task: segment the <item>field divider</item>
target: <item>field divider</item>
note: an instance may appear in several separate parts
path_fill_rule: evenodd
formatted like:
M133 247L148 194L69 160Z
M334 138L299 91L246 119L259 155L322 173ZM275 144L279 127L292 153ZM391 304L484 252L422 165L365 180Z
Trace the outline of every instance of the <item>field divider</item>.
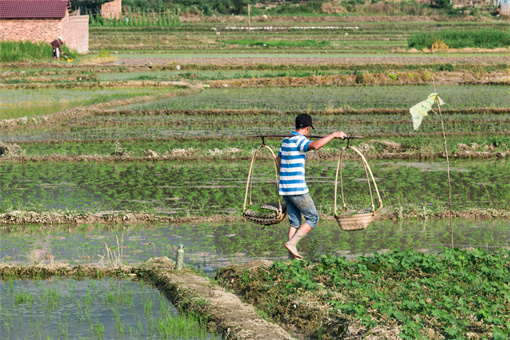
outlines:
M43 260L39 263L34 265L13 265L4 263L0 264L0 278L18 277L29 278L48 278L54 276L74 277L78 279L88 278L95 279L107 277L137 281L141 279L152 284L165 295L181 313L191 313L204 319L208 323L209 331L220 333L224 339L259 339L290 340L295 339L282 328L276 324L268 321L260 316L252 305L243 303L237 296L214 284L207 278L198 275L188 268L176 270L174 261L166 257L154 258L135 266L127 265L120 263L70 266L69 264Z
M100 163L151 162L171 162L175 161L184 162L192 162L201 161L205 162L228 161L247 161L251 160L251 156L237 156L233 155L221 156L216 156L169 154L150 156L132 156L128 155L124 156L98 155L72 155L50 154L51 155L33 156L18 156L0 157L0 164L19 163L34 163L55 162L78 163L89 163L93 162ZM376 160L423 160L444 159L444 152L420 152L416 151L406 152L392 152L385 151L376 153L364 153L365 159ZM476 151L468 151L455 151L450 157L453 159L505 159L510 158L510 151L502 152ZM323 151L310 154L306 159L311 162L329 160L335 160L338 156L338 152ZM349 155L344 158L351 160L358 159L352 155ZM259 159L266 160L270 160L270 158L262 154Z
M57 82L36 82L17 84L0 84L0 90L4 90L21 89L25 90L36 89L69 89L70 87L74 89L119 88L148 87L176 87L180 86L185 87L197 87L197 85L193 85L184 82L170 81L135 80L117 81L96 81L78 81L73 83Z
M62 212L54 212L14 211L0 214L0 230L4 232L18 231L26 226L37 225L39 229L50 230L60 225L66 225L71 231L75 226L96 224L115 225L153 225L159 223L170 224L174 225L196 223L215 223L220 222L224 223L247 222L242 215L242 206L239 206L239 212L234 214L223 214L201 215L185 217L172 217L146 213L137 213L126 211L95 213L87 213L70 211ZM510 211L502 209L484 208L475 209L469 208L465 210L452 210L454 218L472 220L485 220L494 218L503 219L510 219ZM431 219L436 220L449 219L449 212L439 212L435 215L423 214L421 210L412 211L402 214L402 212L392 211L391 206L386 208L377 216L377 220L406 220L410 219L423 220ZM325 221L335 221L333 214L325 213L319 213L320 218Z
M163 109L153 110L148 109L140 110L135 110L123 109L121 110L96 110L91 112L91 115L101 115L138 116L172 116L176 115L195 116L244 116L251 115L255 116L260 115L279 115L283 116L288 115L292 116L303 113L305 111L295 110L284 111L280 110L252 109L244 110L233 110L229 109L223 110L219 109L201 110L161 110ZM310 112L314 115L394 115L409 116L409 108L401 109L344 109L322 110L314 110ZM443 110L443 114L482 114L510 114L510 108L469 108L467 109L447 109Z

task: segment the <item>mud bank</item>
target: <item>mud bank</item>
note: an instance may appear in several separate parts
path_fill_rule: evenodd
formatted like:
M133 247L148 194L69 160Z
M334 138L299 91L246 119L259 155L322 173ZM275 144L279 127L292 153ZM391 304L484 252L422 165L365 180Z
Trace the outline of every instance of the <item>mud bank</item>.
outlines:
M246 221L246 223L252 225L241 216L241 212L231 215L219 215L180 217L175 217L159 216L154 214L150 214L116 211L95 213L61 212L51 212L14 211L0 214L0 230L11 230L17 226L28 225L39 225L50 227L53 225L66 225L103 224L109 225L116 224L124 225L161 223L182 224L192 223L235 222ZM467 220L484 220L496 218L501 219L510 219L510 211L501 209L471 209L460 211L452 211L452 217ZM409 219L428 220L441 220L449 218L449 212L425 213L421 211L403 212L395 212L380 213L377 217L377 220L404 220ZM333 215L327 214L320 214L320 219L326 221L335 221Z
M234 88L257 87L274 87L327 86L346 86L369 85L432 85L435 81L443 85L506 85L510 84L510 75L499 72L494 72L482 74L467 71L461 72L436 72L432 73L428 71L409 71L384 74L380 73L352 75L317 76L301 77L289 77L265 78L224 80L214 81L210 83L210 88L217 88L230 87Z
M213 284L206 278L196 275L190 269L176 270L174 261L164 257L149 260L139 266L125 266L119 265L111 267L95 266L71 266L58 263L41 263L30 266L15 266L4 263L0 264L0 277L44 278L57 275L84 278L112 277L119 278L142 279L150 282L166 295L181 312L190 312L207 320L210 331L222 334L224 339L292 339L292 337L280 327L261 318L252 306L244 304L238 297L222 288Z
M71 83L47 82L38 82L35 80L34 82L25 84L0 84L0 89L42 89L92 89L125 88L170 87L188 87L186 88L197 87L186 82L168 81L152 81L148 80L138 81L133 80L125 81L79 82Z
M226 156L213 156L186 154L176 154L168 152L160 155L150 150L146 150L146 156L132 156L128 155L124 156L76 155L67 155L55 154L39 156L16 156L0 157L0 163L26 163L53 162L88 163L92 162L123 163L127 161L140 162L166 162L170 161L189 162L199 161L204 162L227 161L246 161L251 160L252 156L238 156L234 154ZM398 153L385 150L381 152L364 152L365 159L374 160L423 160L444 159L446 155L442 152L402 152ZM510 151L506 152L472 151L467 150L453 153L448 155L452 159L505 159L510 157ZM334 160L338 159L338 152L318 152L309 155L307 159L312 162L316 160ZM354 155L348 154L343 158L353 160L358 158ZM257 158L264 160L271 160L270 156L262 155Z

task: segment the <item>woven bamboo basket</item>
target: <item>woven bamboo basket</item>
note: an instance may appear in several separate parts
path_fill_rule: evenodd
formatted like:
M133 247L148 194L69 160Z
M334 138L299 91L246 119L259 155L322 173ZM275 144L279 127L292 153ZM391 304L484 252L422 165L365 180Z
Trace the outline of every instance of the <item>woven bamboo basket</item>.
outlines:
M382 200L379 193L376 183L370 168L363 154L356 148L352 146L343 147L337 164L335 182L334 216L339 226L342 230L349 231L362 230L369 226L370 224L376 217L383 206ZM343 188L343 180L342 176L343 160L344 151L348 149L352 149L360 156L366 173L371 200L371 209L363 209L358 211L354 210L348 210L345 199ZM343 213L339 214L337 212L337 200L338 178L340 172L340 182L343 205ZM379 204L379 209L375 209L371 182L377 194Z
M266 226L280 223L286 216L286 205L281 204L280 196L278 194L278 172L276 162L276 157L271 148L263 144L255 152L252 158L246 186L245 198L243 208L243 217L252 222L257 224ZM257 154L262 148L267 148L271 153L275 169L276 187L278 198L278 203L268 203L264 204L259 208L267 210L267 212L261 213L250 208L247 208L248 196L249 198L249 206L253 206L252 199L252 190L254 166Z
M262 225L272 225L280 223L286 216L286 205L282 205L279 203L266 203L259 208L269 210L268 212L262 213L256 211L249 208L243 212L243 217L244 217L254 223Z

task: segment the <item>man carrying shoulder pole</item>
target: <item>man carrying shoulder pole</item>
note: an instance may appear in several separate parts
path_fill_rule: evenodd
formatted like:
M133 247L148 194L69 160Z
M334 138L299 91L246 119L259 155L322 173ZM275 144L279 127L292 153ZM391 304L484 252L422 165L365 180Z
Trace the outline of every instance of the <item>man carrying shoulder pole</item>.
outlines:
M319 216L305 181L305 165L306 153L310 150L317 150L323 147L335 138L339 138L343 139L347 137L345 133L341 131L333 133L316 141L310 141L305 136L310 133L310 128L314 129L311 116L307 114L300 114L296 117L295 124L295 131L292 131L291 136L284 139L278 154L277 161L280 174L279 187L279 193L284 199L287 206L287 212L289 217L290 227L288 233L288 240L285 245L289 252L289 259L302 258L297 249L298 242L309 232L316 227L319 220ZM306 222L302 223L302 215L304 216Z

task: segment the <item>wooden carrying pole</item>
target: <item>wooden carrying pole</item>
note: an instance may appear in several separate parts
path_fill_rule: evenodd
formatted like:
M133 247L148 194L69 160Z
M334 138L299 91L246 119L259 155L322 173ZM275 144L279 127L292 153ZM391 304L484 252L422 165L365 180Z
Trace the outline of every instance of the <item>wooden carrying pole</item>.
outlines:
M453 223L452 218L453 213L452 212L451 189L451 185L450 170L448 153L447 146L444 124L439 98L436 96L436 101L441 122L442 132L445 151L447 167L448 184L449 192L449 212L450 224L451 244L451 248L454 249ZM436 91L435 81L433 78L434 93L438 93Z
M251 136L249 137L258 138L262 138L262 144L265 144L265 138L279 138L292 137L292 135L282 134L276 134L274 135L259 135ZM318 138L318 139L326 137L327 136L317 135L306 135L305 137L309 139L313 139ZM343 139L347 140L354 139L362 139L365 137L361 136L347 136ZM335 137L335 139L342 139L339 137Z

